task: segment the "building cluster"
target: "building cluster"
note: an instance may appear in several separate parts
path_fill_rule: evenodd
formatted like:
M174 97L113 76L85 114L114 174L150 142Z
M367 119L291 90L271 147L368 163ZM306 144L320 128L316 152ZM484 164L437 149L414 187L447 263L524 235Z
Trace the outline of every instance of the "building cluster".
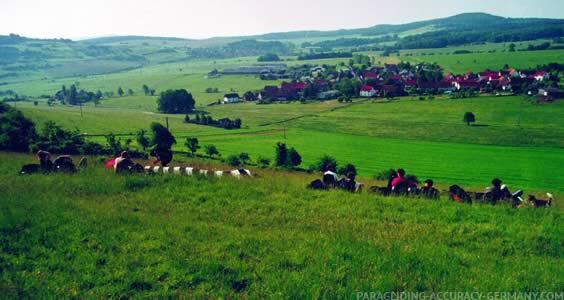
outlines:
M225 95L224 102L229 103L260 100L265 101L287 101L303 99L317 99L321 100L334 99L345 93L339 83L348 78L354 87L354 96L370 98L403 96L411 94L435 94L453 93L463 91L472 91L482 93L495 93L499 94L526 93L530 95L536 92L541 100L550 101L561 98L563 93L556 88L545 88L544 82L550 80L550 73L543 71L521 71L514 69L507 69L499 71L492 71L488 70L477 73L469 72L465 74L456 75L451 73L444 75L441 69L437 65L421 64L412 66L408 64L384 64L386 65L369 67L363 70L359 70L349 66L343 66L339 71L335 67L321 66L301 66L292 71L291 82L283 81L277 85L268 85L256 93L248 92L242 97L235 93Z

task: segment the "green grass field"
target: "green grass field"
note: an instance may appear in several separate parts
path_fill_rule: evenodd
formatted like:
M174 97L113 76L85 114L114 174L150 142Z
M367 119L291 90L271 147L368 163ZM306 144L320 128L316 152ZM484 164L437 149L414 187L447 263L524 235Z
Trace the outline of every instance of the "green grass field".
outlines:
M454 291L561 291L563 286L562 249L563 238L561 209L512 209L504 205L462 205L443 199L437 201L375 197L367 193L356 195L336 191L320 192L305 190L304 183L315 176L257 170L258 177L246 180L168 176L115 176L92 162L86 171L73 176L53 175L13 176L21 164L33 160L32 156L0 153L0 189L2 193L0 204L0 291L4 297L23 298L178 297L279 298L355 298L358 292L385 291L417 291L421 292Z
M170 127L178 142L174 149L186 152L184 141L186 137L198 137L202 145L215 144L223 156L248 152L253 160L260 156L272 159L276 142L285 142L302 153L304 168L312 164L323 154L333 155L342 163L353 163L358 167L361 177L370 178L384 169L402 167L424 179L431 178L445 186L456 183L480 190L494 177L500 177L513 189L521 188L529 191L561 193L564 180L559 167L564 164L562 152L564 104L538 105L519 97L484 97L462 100L439 99L422 101L409 98L391 102L361 101L348 105L332 101L303 104L288 104L258 105L252 103L215 106L207 109L214 118L228 117L243 119L243 129L230 131L216 128L183 123L183 115L168 115ZM25 113L40 124L48 120L55 120L67 128L76 128L91 135L110 133L132 133L140 129L147 129L151 121L165 123L165 115L145 111L155 99L150 97L142 98L126 98L104 102L102 107L83 107L83 118L76 107L19 104ZM478 126L468 126L461 121L465 111L473 111L477 117ZM137 109L128 102L138 101L142 107ZM104 138L90 138L102 142Z
M178 142L173 150L186 152L185 137L198 137L200 145L215 144L223 157L248 152L254 162L259 157L273 158L277 141L296 148L303 158L301 167L306 169L324 154L334 156L340 164L353 163L359 171L359 180L368 186L381 183L372 178L385 169L402 167L422 180L431 177L442 191L454 183L468 190L481 191L495 177L501 178L512 190L521 189L545 199L544 193L551 192L556 196L553 209L512 209L507 205L460 205L447 201L445 196L439 201L377 197L366 192L354 195L338 192L313 192L304 186L320 174L253 168L254 179L146 176L116 177L96 162L107 158L91 157L89 169L74 176L15 176L21 165L36 161L31 154L0 153L0 298L128 298L132 297L249 298L355 298L359 291L562 291L564 286L562 213L564 190L564 103L540 104L523 97L480 97L453 101L444 97L422 101L410 96L391 101L355 99L350 105L334 101L262 105L251 103L208 106L230 91L258 90L277 81L263 81L251 76L225 76L215 79L203 78L208 71L256 63L256 57L221 60L197 60L158 64L108 74L61 78L32 70L4 79L0 89L35 97L52 94L63 86L79 81L81 89L117 92L118 87L135 90L135 96L105 99L97 107L89 103L81 108L57 104L50 107L45 101L12 103L40 127L49 120L86 134L87 141L105 142L104 134L132 134L153 122L168 123ZM564 60L564 50L502 53L500 44L473 46L472 52L496 47L496 53L448 54L454 48L416 50L409 56L379 57L380 53L370 53L379 63L393 63L401 60L437 62L447 71L460 72L499 69L505 64L524 68ZM167 115L156 113L156 97L142 96L141 87L144 83L160 91L171 88L186 88L196 97L197 109L217 118L241 118L244 126L236 131L184 123L184 115ZM204 159L202 149L196 159L177 152L173 164L228 169L218 160ZM286 64L336 64L347 59L299 61L286 57ZM476 115L476 124L468 127L461 119L468 110ZM96 70L120 69L124 66L102 64ZM154 61L167 60L161 52L154 52ZM220 89L218 94L204 93L208 87Z

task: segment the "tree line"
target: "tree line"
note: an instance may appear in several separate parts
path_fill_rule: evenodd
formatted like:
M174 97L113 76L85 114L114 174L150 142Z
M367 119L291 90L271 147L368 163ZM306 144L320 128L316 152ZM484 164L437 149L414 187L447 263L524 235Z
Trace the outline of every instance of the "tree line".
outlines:
M233 120L227 118L223 118L218 120L214 120L211 116L203 114L196 114L192 120L187 114L185 117L185 123L189 123L201 125L210 126L227 129L240 129L242 124L241 119L237 118Z
M338 58L346 58L353 57L353 56L352 52L326 52L322 53L318 53L304 54L298 56L298 60L309 60L317 59Z

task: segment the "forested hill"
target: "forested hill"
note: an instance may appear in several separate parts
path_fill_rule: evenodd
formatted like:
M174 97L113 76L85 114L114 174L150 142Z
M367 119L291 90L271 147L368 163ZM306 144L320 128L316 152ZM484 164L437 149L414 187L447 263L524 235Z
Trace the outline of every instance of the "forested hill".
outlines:
M564 20L560 19L517 18L505 18L483 13L465 13L445 18L414 22L400 25L377 25L366 28L330 31L301 31L281 33L272 33L252 37L259 39L275 40L288 39L297 39L321 37L337 37L347 35L359 35L366 36L391 35L416 30L422 28L427 28L436 31L446 30L455 31L461 31L484 29L488 29L494 31L509 29L510 28L551 27L555 26L561 29L564 28Z
M279 33L241 37L219 37L201 40L166 37L123 36L107 37L76 41L65 39L54 39L46 40L26 38L18 35L0 36L0 78L14 78L24 72L44 72L51 77L80 76L84 75L109 73L137 68L149 64L157 64L187 60L193 58L222 58L265 55L270 54L299 56L310 47L316 47L321 51L337 51L390 50L446 47L491 42L516 42L543 39L553 39L560 45L564 34L564 19L505 18L482 13L468 13L441 19L416 22L400 25L378 25L367 28L331 31L306 31Z

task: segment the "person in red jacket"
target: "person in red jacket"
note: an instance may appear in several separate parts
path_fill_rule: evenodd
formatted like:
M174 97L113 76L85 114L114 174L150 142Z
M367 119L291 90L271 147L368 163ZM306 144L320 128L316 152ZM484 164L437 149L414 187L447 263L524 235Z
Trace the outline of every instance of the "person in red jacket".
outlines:
M396 189L397 186L401 184L406 182L405 175L405 170L400 168L400 169L397 170L397 176L393 179L391 183L391 187L392 191Z

